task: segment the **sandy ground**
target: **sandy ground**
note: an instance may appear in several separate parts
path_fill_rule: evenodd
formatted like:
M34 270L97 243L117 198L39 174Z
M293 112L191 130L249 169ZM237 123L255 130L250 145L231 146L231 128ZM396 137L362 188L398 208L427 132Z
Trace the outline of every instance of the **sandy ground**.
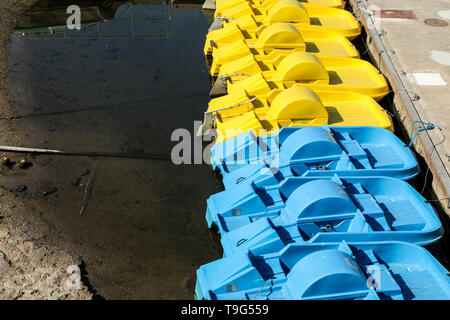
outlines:
M3 186L0 179L0 299L91 299L93 295L85 284L86 280L79 266L82 264L81 260L70 253L63 250L46 245L43 235L32 224L24 222L18 213L24 214L28 209L15 200L17 196L16 191ZM7 48L10 29L15 17L22 10L32 4L36 0L1 0L0 5L0 115L8 117L12 113L9 103L9 96L5 84L7 65ZM0 134L3 138L7 137L12 145L15 141L15 125L13 121L9 122L3 121L0 130Z

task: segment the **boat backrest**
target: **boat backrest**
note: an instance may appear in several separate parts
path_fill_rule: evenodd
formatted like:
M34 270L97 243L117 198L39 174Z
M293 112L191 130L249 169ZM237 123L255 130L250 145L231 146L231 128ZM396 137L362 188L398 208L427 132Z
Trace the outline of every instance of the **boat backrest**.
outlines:
M301 162L303 160L314 160L322 158L322 161L327 160L333 157L337 159L341 156L342 150L340 146L331 135L328 131L326 131L321 127L308 127L297 131L288 136L280 147L280 166Z
M365 276L352 256L339 250L333 249L326 249L317 251L306 256L295 264L287 276L287 283L288 289L291 294L291 299L332 298L336 295L344 294L357 296L359 295L366 296L368 289L366 284L367 280Z
M270 106L270 110L265 117L270 120L313 119L319 119L326 123L328 122L328 113L324 107L320 99L315 92L307 88L301 87L293 87L280 92L274 97Z
M269 23L280 22L295 23L299 23L310 24L310 18L307 11L303 5L299 1L295 0L281 0L273 3L266 11L265 22Z
M324 220L333 217L334 219L341 218L349 218L353 217L357 208L352 200L344 189L337 183L331 180L319 179L321 180L313 180L298 187L290 196L286 202L286 206L283 210L283 212L290 223Z
M272 48L298 48L306 50L306 45L299 31L292 25L288 23L276 23L260 29L257 42L256 47L261 49Z
M279 76L282 81L315 81L325 84L329 84L329 74L319 59L313 54L305 52L295 52L279 60L274 63Z

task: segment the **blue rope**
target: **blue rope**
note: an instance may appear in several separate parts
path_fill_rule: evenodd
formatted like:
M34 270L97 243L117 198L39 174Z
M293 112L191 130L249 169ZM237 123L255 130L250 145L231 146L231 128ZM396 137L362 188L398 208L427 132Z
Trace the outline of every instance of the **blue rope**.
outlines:
M420 132L430 130L434 128L437 128L442 131L442 127L441 129L438 125L436 125L430 122L425 122L418 120L415 121L414 120L411 126L411 130L410 134L412 137L411 141L408 146L409 147L411 147L413 142L417 136ZM414 126L416 123L420 123L424 125L425 127L418 130L412 136L413 132Z

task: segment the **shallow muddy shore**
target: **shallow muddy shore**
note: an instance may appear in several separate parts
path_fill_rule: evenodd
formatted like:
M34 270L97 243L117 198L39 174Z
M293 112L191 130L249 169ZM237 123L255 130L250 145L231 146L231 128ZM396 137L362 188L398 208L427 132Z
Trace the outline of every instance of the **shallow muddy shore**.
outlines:
M1 212L0 235L0 299L87 299L91 299L93 295L88 289L84 282L82 268L79 277L71 272L83 265L81 259L74 257L70 252L53 247L47 245L42 233L35 229L36 225L21 223L21 218L17 215L26 214L30 211L25 207L18 205L14 195L8 190L1 190L0 195L1 203L0 208ZM67 283L75 275L73 286Z
M0 181L0 299L91 299L93 295L85 285L82 272L81 278L75 275L80 282L72 286L65 283L71 280L73 269L67 267L81 265L81 260L70 252L47 244L37 225L25 222L22 218L30 212L29 208L21 204L16 198L15 191L4 185ZM9 103L9 93L6 86L7 56L8 40L15 17L36 0L5 0L0 3L0 113L1 117L13 115L12 109ZM14 120L2 121L0 128L0 134L3 140L8 141L13 144L19 141Z

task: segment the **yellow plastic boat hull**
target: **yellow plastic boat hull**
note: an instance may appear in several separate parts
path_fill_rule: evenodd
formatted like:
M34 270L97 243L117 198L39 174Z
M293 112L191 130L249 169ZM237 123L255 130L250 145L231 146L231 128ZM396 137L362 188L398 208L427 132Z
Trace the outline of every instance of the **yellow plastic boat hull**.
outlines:
M284 54L261 56L256 57L249 55L235 61L224 64L220 69L219 76L226 81L227 92L231 94L237 91L245 90L251 96L268 94L274 88L283 89L298 85L314 90L327 91L349 91L368 95L378 101L389 92L389 86L385 78L373 65L366 61L358 59L331 57L324 56L318 57L312 54L303 52L296 52L288 54Z
M315 91L302 87L295 86L285 90L273 90L266 98L251 97L244 92L236 93L211 100L207 114L213 116L218 135L216 142L227 140L251 129L256 131L258 135L270 134L282 127L299 126L321 126L326 123L331 126L372 126L384 128L393 131L393 125L390 116L379 106L375 100L368 96L351 92L337 92Z
M219 71L220 66L224 64L249 55L261 56L275 52L272 54L280 54L284 51L287 53L293 50L312 53L318 56L335 56L359 58L359 53L355 47L349 40L342 36L331 32L311 30L300 27L296 27L287 23L276 23L276 24L261 27L256 33L248 33L240 29L239 26L231 26L208 33L205 44L204 52L207 57L212 56L209 65L211 75L216 75Z
M320 30L334 32L349 38L350 40L355 38L361 33L361 27L359 22L349 11L319 5L307 4L303 4L296 0L280 0L270 5L268 8L260 11L252 7L248 2L244 2L227 10L222 11L218 10L215 11L215 17L222 17L222 25L238 24L242 28L250 32L255 31L254 26L248 23L248 17L252 17L259 26L272 24L278 22L282 22L291 23L296 26L307 26L312 30Z
M231 8L244 2L247 2L255 8L261 10L261 8L267 9L273 3L279 0L215 0L216 10L222 11ZM334 8L344 9L346 3L345 0L304 0L303 3L321 5Z

